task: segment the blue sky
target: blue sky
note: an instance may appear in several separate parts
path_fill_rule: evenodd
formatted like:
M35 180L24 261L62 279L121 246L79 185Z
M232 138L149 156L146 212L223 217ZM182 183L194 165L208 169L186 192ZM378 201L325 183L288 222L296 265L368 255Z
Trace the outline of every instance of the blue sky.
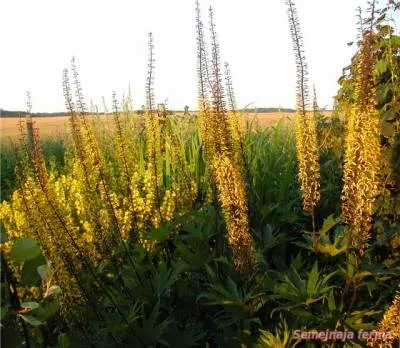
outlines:
M26 91L31 90L34 111L65 111L62 90L62 70L69 65L71 56L75 56L81 77L81 82L87 101L91 100L102 109L102 95L110 103L112 90L121 98L131 84L134 107L139 108L144 102L148 31L153 32L155 49L155 94L157 102L163 102L167 97L169 107L183 109L184 104L196 108L196 53L194 0L34 0L0 0L0 40L2 51L0 57L0 109L25 110ZM213 6L221 50L222 60L230 63L238 105L295 107L295 68L284 0L200 0L204 22L208 30L208 6ZM310 73L310 84L316 84L320 106L330 106L338 87L336 82L345 66L349 64L355 48L345 45L356 38L356 9L358 5L366 6L363 0L296 0Z

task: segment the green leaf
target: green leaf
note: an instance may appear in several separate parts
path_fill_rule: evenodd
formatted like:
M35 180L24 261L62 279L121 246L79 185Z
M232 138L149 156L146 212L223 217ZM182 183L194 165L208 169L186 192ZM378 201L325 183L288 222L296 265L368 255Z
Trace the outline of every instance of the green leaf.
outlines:
M400 112L400 105L398 106L393 106L391 107L382 114L382 116L381 116L383 121L391 121L395 120Z
M355 266L357 261L355 256L351 254L349 254L348 257L348 262L347 260L348 266L348 276L352 277L354 274L356 268Z
M400 36L396 35L393 35L390 39L390 43L392 47L396 46L400 46Z
M44 322L46 321L57 313L59 309L59 304L57 300L53 300L49 301L46 301L42 303L40 307L36 309L34 313L37 318L41 321Z
M39 282L40 278L37 269L40 265L44 265L46 262L45 258L41 255L39 255L39 256L33 259L26 261L25 262L22 268L21 275L21 285L26 286L33 286L37 284Z
M39 303L35 302L22 302L20 306L25 309L33 310L40 307Z
M50 287L46 293L46 296L44 297L55 295L57 295L61 293L61 288L59 286L55 285L54 285Z
M35 317L30 315L17 314L23 319L23 320L33 326L38 326L43 325L43 322L42 322Z
M28 238L24 238L16 241L12 247L10 254L13 259L18 262L21 262L33 259L39 255L40 253L40 249L37 244L35 240Z
M8 307L0 307L0 320L1 320L7 315L8 311Z
M394 132L394 129L392 124L388 122L384 122L383 120L380 125L380 131L381 135L382 135L388 138L392 136Z
M42 265L37 267L37 271L40 276L40 278L44 281L48 279L50 275L50 271L48 266L46 265Z
M328 231L332 229L335 226L341 221L341 219L340 217L336 218L335 219L333 214L331 215L330 215L325 219L324 220L323 225L319 231L320 235L326 235Z
M315 262L315 263L311 271L308 275L307 286L307 293L312 296L317 287L318 278L319 278L318 266L318 262Z
M71 347L70 342L67 335L65 334L60 334L58 337L58 342L56 348L69 348Z
M180 332L175 325L171 325L168 330L165 336L165 340L167 341L170 347L182 348L185 347L194 347L201 346L201 344L204 340L206 333L199 327L187 325ZM203 345L202 345L202 346L207 347Z
M308 306L319 301L324 297L322 296L321 296L317 298L309 298L303 303L307 306Z
M148 235L150 240L153 241L162 242L168 239L172 230L174 226L172 223L168 222L163 222L158 228L154 228L150 230Z
M324 254L326 254L332 257L344 252L347 250L347 246L345 243L342 247L338 248L335 245L331 244L319 244L318 247L318 251Z
M6 243L8 241L8 237L6 233L4 228L0 225L0 244Z
M126 331L127 329L127 324L126 324L122 322L112 322L111 324L107 325L104 329L105 332L109 333L113 333L115 334Z
M366 277L374 275L371 272L367 271L362 271L362 272L355 274L353 277L354 280L358 280L359 281Z
M329 293L328 300L328 308L330 312L333 312L336 308L336 306L334 294L332 289Z
M381 74L385 73L387 69L387 65L385 60L379 60L375 65L375 69Z

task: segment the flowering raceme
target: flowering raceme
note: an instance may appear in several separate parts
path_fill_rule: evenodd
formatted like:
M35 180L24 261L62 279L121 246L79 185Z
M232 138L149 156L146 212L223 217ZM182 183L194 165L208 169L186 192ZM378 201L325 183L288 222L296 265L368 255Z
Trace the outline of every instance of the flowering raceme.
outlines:
M344 184L342 192L342 213L344 221L349 225L351 236L351 246L356 247L363 251L370 236L369 232L371 227L372 215L374 213L376 196L379 192L379 175L381 159L381 147L379 137L379 119L375 99L376 90L374 85L373 68L373 53L372 48L374 41L374 33L366 33L361 42L360 51L358 58L355 88L355 103L351 108L347 125L344 166Z
M241 172L237 165L226 155L219 155L214 158L214 166L215 178L218 190L218 195L227 225L228 235L228 240L233 252L236 267L242 271L245 267L255 263L255 253L252 238L249 232L248 210L246 193Z
M205 82L208 77L208 64L203 33L203 25L201 20L198 2L196 10L198 54L198 92L199 118L209 172L212 179L215 184L215 193L223 211L227 229L228 241L234 257L234 262L238 270L244 272L254 266L256 260L252 237L249 230L247 199L245 184L240 163L241 156L235 151L234 142L240 143L240 129L238 120L230 118L226 109L224 90L222 83L219 47L217 40L212 10L210 7L210 29L212 42L211 47L211 81ZM227 83L230 89L232 87L231 83ZM210 83L210 91L206 83ZM233 122L232 128L229 121ZM229 95L233 95L232 90Z
M383 342L377 339L369 342L369 345L373 347L386 347L388 348L393 347L394 340L400 341L400 293L397 293L392 303L384 314L383 318L379 324L378 329L379 332L384 332L391 333L391 339Z
M320 182L320 172L318 148L317 143L316 126L314 118L310 115L304 114L297 114L296 119L296 146L299 169L299 176L303 201L303 210L312 213L320 200L320 194L319 190Z

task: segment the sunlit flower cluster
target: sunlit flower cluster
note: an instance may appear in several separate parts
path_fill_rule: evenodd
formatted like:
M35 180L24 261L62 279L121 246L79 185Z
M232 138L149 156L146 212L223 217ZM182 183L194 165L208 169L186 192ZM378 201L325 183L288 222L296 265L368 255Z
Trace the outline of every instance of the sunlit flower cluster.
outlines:
M221 155L215 157L214 162L215 177L218 189L218 194L224 213L228 231L228 239L235 258L235 263L238 269L242 269L247 266L254 264L255 260L254 255L255 255L252 238L249 232L247 198L242 176L238 167L228 156Z
M373 347L385 347L389 348L394 346L394 341L400 342L400 293L397 293L392 303L388 308L384 314L383 318L379 324L378 329L379 332L383 332L390 333L391 335L390 339L384 341L376 339L369 342L369 345Z
M299 171L299 176L303 201L303 210L312 213L320 200L320 193L319 189L320 185L320 174L319 155L317 143L316 124L313 116L311 115L298 113L296 117L296 146Z
M379 137L379 119L376 107L375 96L376 92L373 74L373 53L372 48L374 40L374 33L367 33L362 40L357 65L355 97L355 103L351 108L347 125L344 166L344 184L342 194L342 212L344 220L350 227L352 245L363 250L369 237L369 233L375 206L375 200L379 190L379 175L381 159L381 149Z

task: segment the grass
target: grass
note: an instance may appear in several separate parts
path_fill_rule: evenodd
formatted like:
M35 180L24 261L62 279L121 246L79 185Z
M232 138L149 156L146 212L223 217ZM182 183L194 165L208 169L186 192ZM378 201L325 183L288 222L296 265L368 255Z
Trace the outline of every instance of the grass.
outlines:
M8 200L16 187L16 182L15 168L17 161L17 156L15 152L16 139L17 135L1 143L0 164L1 168L0 189L0 201ZM41 144L45 160L48 166L61 169L64 165L64 158L65 152L68 146L68 140L65 133L59 136L46 136L41 140Z

